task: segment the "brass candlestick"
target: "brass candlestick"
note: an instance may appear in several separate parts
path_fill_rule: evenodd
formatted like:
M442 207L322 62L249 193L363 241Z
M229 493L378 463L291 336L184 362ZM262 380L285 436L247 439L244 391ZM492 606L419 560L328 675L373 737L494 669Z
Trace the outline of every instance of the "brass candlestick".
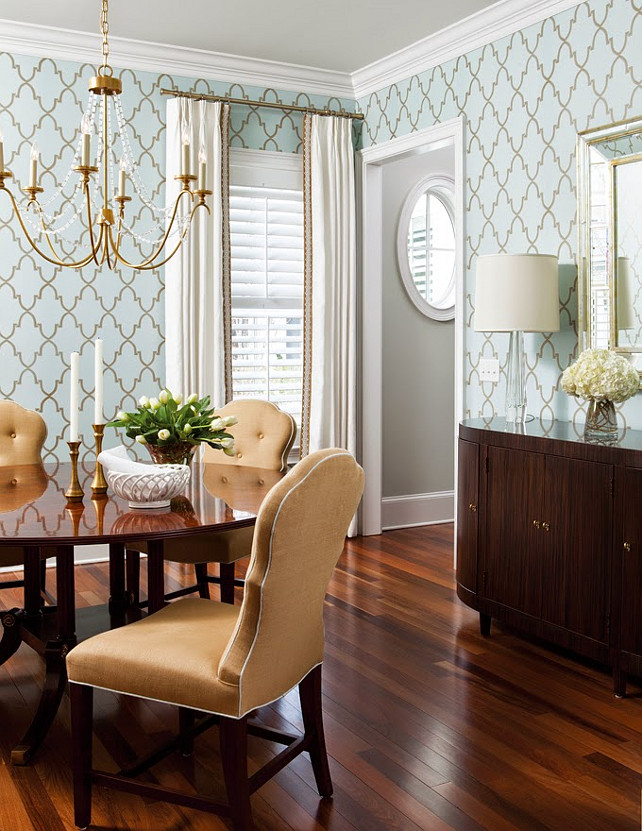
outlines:
M70 483L65 495L69 502L81 502L84 495L78 477L78 462L80 441L67 442L69 447L71 463L72 467Z
M104 424L94 424L93 426L96 450L96 461L95 474L93 479L91 488L94 495L99 494L105 494L107 490L107 483L104 476L102 465L97 461L98 457L102 450L102 446L104 430Z

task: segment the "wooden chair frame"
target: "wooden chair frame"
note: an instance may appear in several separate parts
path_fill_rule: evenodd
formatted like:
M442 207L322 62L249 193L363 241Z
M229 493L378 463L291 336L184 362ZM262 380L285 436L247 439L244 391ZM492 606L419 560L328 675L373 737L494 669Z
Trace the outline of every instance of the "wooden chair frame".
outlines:
M310 671L298 686L304 726L304 735L291 735L266 727L247 716L237 719L216 715L204 716L197 721L197 711L179 707L179 733L173 740L116 774L92 769L93 686L70 683L72 722L74 800L75 825L85 830L91 822L92 785L103 786L187 807L230 817L234 831L255 831L249 796L304 751L309 753L319 795L324 798L331 797L333 791L324 735L321 698L321 665ZM198 795L191 795L150 783L137 782L133 779L173 752L192 753L193 738L214 725L218 725L223 773L227 795L227 803ZM285 749L249 777L247 768L247 734L285 745Z

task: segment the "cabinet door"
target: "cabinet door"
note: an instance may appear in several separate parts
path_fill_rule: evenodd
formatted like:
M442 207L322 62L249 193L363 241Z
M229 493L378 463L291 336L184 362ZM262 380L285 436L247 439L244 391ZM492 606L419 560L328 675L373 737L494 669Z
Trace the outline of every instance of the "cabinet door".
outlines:
M640 505L642 505L642 470L632 469L624 469L624 488L619 497L623 503L623 531L621 542L616 534L616 550L622 546L622 596L620 630L620 650L642 657L642 524L640 520Z
M478 592L482 596L535 617L540 617L541 597L541 552L538 547L541 542L541 535L533 522L541 522L545 473L545 457L541 454L489 446L486 469L485 525Z
M542 518L545 524L540 530L543 543L544 561L542 577L542 616L544 620L603 643L608 643L608 619L610 584L610 563L613 503L612 491L613 469L610 465L550 456L546 463L546 503Z
M472 592L477 593L478 522L479 488L479 461L480 449L479 445L460 439L458 445L458 493L457 516L457 580L460 585Z

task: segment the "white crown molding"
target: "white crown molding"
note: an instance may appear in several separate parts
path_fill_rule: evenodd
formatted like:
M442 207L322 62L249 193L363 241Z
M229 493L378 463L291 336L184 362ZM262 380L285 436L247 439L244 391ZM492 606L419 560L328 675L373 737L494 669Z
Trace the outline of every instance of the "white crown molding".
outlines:
M499 39L577 5L584 0L500 0L490 7L361 69L350 73L123 38L112 38L110 58L115 67L233 83L347 99L358 99ZM95 64L101 49L101 38L96 34L0 19L0 49L12 53Z
M498 0L500 1L426 38L352 73L352 79L355 97L359 99L462 55L580 4L584 0Z
M280 62L239 56L123 38L110 38L110 61L116 67L241 84L273 89L322 95L326 97L354 98L350 73L342 72ZM0 49L10 53L90 63L94 67L101 52L101 37L96 34L0 19Z

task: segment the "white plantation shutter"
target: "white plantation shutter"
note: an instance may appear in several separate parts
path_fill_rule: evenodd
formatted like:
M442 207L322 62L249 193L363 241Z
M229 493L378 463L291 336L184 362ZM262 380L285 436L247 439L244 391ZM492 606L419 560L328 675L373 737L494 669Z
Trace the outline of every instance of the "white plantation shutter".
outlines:
M303 233L303 208L301 191L275 187L232 185L230 189L230 224L232 303L232 375L233 397L263 398L272 401L293 415L300 425L302 373Z

